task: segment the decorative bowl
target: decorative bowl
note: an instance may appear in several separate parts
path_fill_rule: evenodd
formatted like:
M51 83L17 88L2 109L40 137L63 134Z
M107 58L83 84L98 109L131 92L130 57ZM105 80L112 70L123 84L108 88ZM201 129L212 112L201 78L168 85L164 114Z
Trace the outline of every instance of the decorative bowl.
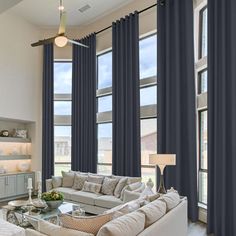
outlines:
M18 167L18 170L22 172L28 171L30 168L30 163L26 162L20 162L17 167Z
M57 209L63 202L63 200L56 200L54 201L46 201L46 203L48 207L48 208L53 209Z

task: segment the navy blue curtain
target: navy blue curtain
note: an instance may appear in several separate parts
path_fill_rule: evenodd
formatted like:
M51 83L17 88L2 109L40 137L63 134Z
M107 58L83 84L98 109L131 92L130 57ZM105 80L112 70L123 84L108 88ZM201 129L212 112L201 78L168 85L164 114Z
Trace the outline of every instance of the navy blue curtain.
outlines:
M71 164L72 170L77 170L85 172L91 172L96 173L97 169L97 145L96 122L96 34L92 34L80 40L80 42L90 47L86 48L77 45L73 45L72 77L72 157Z
M193 0L167 0L165 1L158 1L157 24L158 33L157 46L157 64L158 86L157 97L158 117L157 121L158 147L158 153L163 154L173 153L176 154L176 166L169 166L165 168L165 184L167 188L173 187L177 189L181 195L188 197L188 212L189 218L193 221L198 220L197 195L197 168L196 145L195 89L194 76L194 51L193 28Z
M141 176L140 137L140 106L139 83L139 17L137 11L135 13L120 19L112 24L112 29L113 75L113 108L112 112L113 126L113 139L112 173L118 175L137 176Z
M208 232L218 236L236 236L236 49L235 45L236 39L236 0L230 0L225 1L219 0L208 0L208 32L209 36L208 41L208 210Z
M51 177L54 173L54 105L53 107L54 99L54 88L53 84L54 78L54 47L53 43L49 44L43 46L43 76L42 95L43 99L42 104L42 143L42 186L44 192L46 184L45 180Z

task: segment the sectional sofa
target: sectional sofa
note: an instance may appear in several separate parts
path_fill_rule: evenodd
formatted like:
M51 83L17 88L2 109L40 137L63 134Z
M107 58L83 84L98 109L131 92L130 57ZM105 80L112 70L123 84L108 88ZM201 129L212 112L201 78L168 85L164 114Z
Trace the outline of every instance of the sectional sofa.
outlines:
M122 212L129 205L132 210L128 213L123 212L123 214L117 216L103 225L93 233L88 230L94 230L88 225L84 224L89 232L79 231L82 226L81 219L83 223L85 218L79 218L77 224L78 228L74 225L72 217L69 223L62 220L62 226L57 226L45 221L39 221L39 230L26 229L26 236L47 236L45 235L54 236L96 236L122 236L120 235L139 236L187 236L187 199L185 198L180 199L175 193L168 193L164 196L162 196L154 201L143 204L143 200L139 199L133 201L112 209L99 216L95 216L94 223L91 225L95 225L100 222L99 217L102 217L113 212L114 216L118 212ZM139 205L139 207L134 207L134 205Z
M75 202L79 204L84 208L87 213L100 214L107 210L122 204L129 201L139 198L145 188L145 184L141 182L141 177L136 177L114 176L116 175L107 176L90 173L78 172L71 171L67 172L62 172L62 177L53 177L50 179L46 180L46 190L48 191L55 190L60 192L64 195L64 199L68 202Z

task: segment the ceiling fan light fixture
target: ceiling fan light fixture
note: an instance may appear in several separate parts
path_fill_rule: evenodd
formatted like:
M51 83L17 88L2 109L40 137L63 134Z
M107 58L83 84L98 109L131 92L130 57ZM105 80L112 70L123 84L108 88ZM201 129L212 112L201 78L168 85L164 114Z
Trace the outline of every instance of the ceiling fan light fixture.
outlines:
M62 47L67 46L65 45L69 42L68 41L67 37L63 36L59 36L55 38L55 43L58 47Z

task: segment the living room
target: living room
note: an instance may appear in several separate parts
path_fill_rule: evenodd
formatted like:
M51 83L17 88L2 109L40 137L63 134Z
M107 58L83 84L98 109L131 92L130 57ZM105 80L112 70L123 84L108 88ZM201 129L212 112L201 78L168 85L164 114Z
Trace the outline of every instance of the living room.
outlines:
M99 0L9 0L0 2L0 23L1 27L0 58L2 97L0 101L0 235L42 236L47 235L128 235L193 236L198 235L235 236L236 190L234 167L236 167L234 141L236 131L235 120L235 70L236 50L233 44L236 40L235 23L236 1L206 0Z

